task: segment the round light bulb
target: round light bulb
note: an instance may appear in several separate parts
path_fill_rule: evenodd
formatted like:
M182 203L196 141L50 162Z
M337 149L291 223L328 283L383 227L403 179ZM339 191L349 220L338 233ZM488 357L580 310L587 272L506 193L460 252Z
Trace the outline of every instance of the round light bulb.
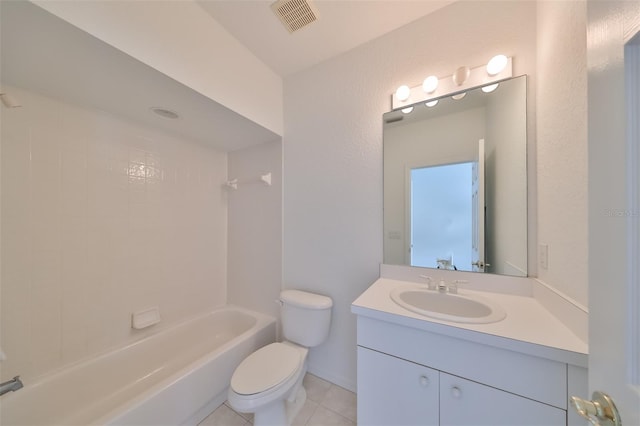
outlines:
M466 92L463 92L452 96L452 99L457 100L459 100L465 97L466 96Z
M430 101L425 103L426 106L429 107L433 107L438 104L439 101L436 99L437 100Z
M461 86L467 79L470 75L471 71L469 67L465 66L461 67L459 67L454 73L452 76L453 81L457 86Z
M508 58L504 55L496 55L489 61L486 67L487 74L490 76L494 76L498 74L504 70L508 62Z
M404 107L401 111L405 114L408 114L412 112L414 108L413 106L405 108Z
M490 93L494 91L499 85L499 83L495 83L495 84L484 86L480 89L485 93Z
M409 99L411 91L409 87L407 85L403 85L399 87L398 88L395 93L396 98L400 101L405 101Z
M432 93L437 89L438 85L438 78L432 75L426 78L423 83L423 91L428 94Z

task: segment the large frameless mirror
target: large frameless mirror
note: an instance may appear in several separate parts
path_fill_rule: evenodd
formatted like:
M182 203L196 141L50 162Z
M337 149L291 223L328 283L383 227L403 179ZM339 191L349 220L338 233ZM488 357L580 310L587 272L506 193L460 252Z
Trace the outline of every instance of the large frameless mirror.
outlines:
M527 277L527 220L526 75L500 82L496 87L481 87L467 91L463 96L446 96L434 102L416 104L411 107L384 113L384 263L481 272Z

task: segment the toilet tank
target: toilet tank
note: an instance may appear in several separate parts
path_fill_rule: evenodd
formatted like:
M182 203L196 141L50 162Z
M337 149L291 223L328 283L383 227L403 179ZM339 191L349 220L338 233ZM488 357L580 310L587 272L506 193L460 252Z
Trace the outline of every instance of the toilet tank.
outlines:
M280 300L282 304L281 314L283 334L285 340L307 347L314 347L325 341L329 332L331 317L332 299L326 296L316 294L297 290L283 290L280 295Z

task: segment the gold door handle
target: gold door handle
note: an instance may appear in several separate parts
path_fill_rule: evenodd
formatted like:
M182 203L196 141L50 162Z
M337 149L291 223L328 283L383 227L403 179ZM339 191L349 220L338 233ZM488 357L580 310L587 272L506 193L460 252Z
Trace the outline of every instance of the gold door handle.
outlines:
M593 393L591 401L584 400L578 397L573 396L570 398L571 404L581 416L587 419L595 426L620 426L622 425L619 413L612 399L607 394L597 391Z

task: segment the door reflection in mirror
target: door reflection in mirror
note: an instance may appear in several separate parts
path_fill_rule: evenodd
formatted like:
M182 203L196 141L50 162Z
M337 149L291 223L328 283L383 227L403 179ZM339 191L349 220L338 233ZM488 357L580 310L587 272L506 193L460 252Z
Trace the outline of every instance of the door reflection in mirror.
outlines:
M411 228L410 265L443 269L471 270L473 238L473 209L472 173L474 162L415 168L410 169L410 214Z

